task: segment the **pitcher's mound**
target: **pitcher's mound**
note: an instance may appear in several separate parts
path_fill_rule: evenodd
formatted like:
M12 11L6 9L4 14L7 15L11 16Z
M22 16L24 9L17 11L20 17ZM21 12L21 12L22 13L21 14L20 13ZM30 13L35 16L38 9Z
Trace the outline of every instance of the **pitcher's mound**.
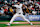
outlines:
M31 25L33 26L29 25L24 25L26 26L5 26L8 27L40 27L40 25Z

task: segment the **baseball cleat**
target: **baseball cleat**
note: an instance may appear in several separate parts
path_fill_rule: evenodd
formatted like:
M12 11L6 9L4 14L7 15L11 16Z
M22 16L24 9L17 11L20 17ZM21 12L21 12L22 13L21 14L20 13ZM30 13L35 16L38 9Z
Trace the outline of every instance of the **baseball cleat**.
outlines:
M34 25L32 23L29 24Z
M9 24L5 24L9 26L11 25Z

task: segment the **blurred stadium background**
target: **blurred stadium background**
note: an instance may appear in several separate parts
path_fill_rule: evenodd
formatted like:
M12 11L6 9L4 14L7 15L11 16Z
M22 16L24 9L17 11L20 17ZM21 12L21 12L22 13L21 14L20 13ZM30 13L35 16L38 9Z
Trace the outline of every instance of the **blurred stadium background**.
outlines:
M27 10L24 6L23 9L24 14L23 12L24 15L24 17L27 12L29 14L29 18L28 19L31 21L40 21L40 0L4 0L0 0L0 20L10 20L12 17L16 12L15 8L16 9L17 8L11 6L14 5L15 5L17 1L19 1L21 3L26 5L27 6ZM19 21L19 19L23 21L25 21L19 17L16 19L15 20ZM37 12L36 13L34 16L33 12ZM25 17L27 18L27 16Z

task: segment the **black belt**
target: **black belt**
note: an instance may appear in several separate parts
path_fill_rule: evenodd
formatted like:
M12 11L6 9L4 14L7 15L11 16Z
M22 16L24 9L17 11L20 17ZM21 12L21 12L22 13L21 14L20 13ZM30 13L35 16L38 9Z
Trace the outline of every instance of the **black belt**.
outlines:
M19 14L21 14L20 12Z

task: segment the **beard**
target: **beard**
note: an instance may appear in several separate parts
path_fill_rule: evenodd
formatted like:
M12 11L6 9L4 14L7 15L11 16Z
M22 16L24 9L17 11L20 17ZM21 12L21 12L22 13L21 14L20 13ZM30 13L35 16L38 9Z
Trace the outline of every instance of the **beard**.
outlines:
M19 3L18 5L20 5Z

